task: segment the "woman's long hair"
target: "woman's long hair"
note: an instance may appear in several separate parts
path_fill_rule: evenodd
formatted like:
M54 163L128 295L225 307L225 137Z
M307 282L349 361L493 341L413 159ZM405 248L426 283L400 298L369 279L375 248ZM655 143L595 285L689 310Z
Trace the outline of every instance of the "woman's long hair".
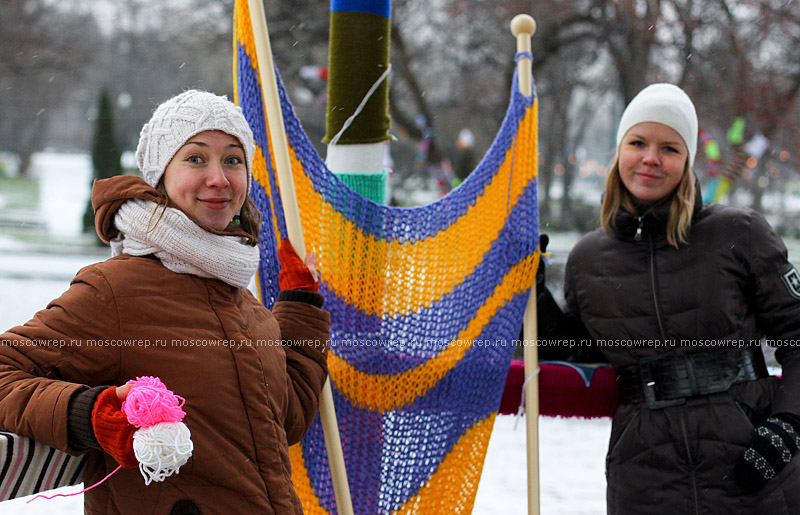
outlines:
M694 174L687 160L681 180L671 196L669 213L667 221L666 234L668 243L676 248L681 244L687 243L692 220L696 194ZM636 206L634 197L622 182L619 169L619 156L617 156L612 165L606 180L605 192L601 212L601 225L606 235L612 235L615 228L616 215L621 207L635 216L643 215Z

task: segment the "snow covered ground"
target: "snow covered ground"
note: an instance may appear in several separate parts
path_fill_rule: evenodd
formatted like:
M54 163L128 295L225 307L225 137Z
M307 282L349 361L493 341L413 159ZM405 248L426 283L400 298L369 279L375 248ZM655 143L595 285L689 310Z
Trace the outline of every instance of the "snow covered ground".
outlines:
M574 515L605 513L604 457L610 426L609 419L589 420L541 418L540 423L540 468L542 513ZM26 321L69 287L70 280L81 267L106 258L109 251L101 250L91 255L74 254L74 247L69 253L47 254L29 251L24 244L0 237L0 332ZM520 515L527 513L525 425L523 418L515 425L515 417L500 416L495 425L473 513L489 515ZM42 153L34 156L34 173L41 178L41 219L47 223L48 231L57 240L65 242L79 235L81 219L89 193L89 156ZM26 505L27 498L0 503L0 515L76 515L82 513L82 495L51 500L39 499ZM553 247L570 247L572 235L559 246L555 240ZM60 493L78 491L77 486L56 491Z
M541 418L539 423L541 512L545 514L588 515L605 513L605 489L604 460L610 429L610 419L593 420ZM67 289L69 281L80 268L109 256L106 250L89 256L71 253L59 255L31 252L23 244L0 237L0 332L26 321L36 312ZM527 513L525 424L523 418L517 422L514 417L500 416L495 424L473 513L479 515L521 515ZM76 237L80 230L80 222L89 192L88 160L86 156L66 156L59 154L34 155L34 165L43 180L41 218L47 222L49 231L63 241ZM30 504L21 499L0 504L0 515L76 515L82 513L82 496L52 499L38 499ZM550 248L554 261L563 263L568 252L580 235L576 234L551 234ZM790 259L797 261L800 254L800 240L786 240ZM79 491L76 486L58 492Z
M539 423L541 512L545 514L588 515L605 513L605 489L604 460L610 429L610 419L593 420L541 418ZM0 332L26 321L36 312L67 289L69 281L80 268L108 256L107 250L92 255L68 254L57 255L32 252L23 245L0 236ZM497 419L490 443L473 513L477 515L522 515L527 513L525 424L523 419L501 415ZM63 241L74 238L80 230L80 221L89 191L88 162L85 156L65 156L58 154L35 155L34 166L43 179L41 218L47 222L49 231ZM77 515L83 512L81 495L50 500L40 499L26 505L27 498L0 503L0 515ZM562 262L580 234L552 234L550 248L555 262ZM800 240L787 240L790 259L800 255ZM60 493L78 491L78 486L56 491Z
M604 456L610 428L609 419L591 420L540 418L541 505L543 514L587 515L605 513L605 497ZM3 250L0 243L0 332L24 322L67 289L70 279L81 267L104 258L100 256L59 256ZM480 515L521 515L526 513L526 456L524 419L520 419L515 430L515 417L500 416L495 425L473 513ZM76 515L82 513L82 496L52 499L38 499L29 504L20 499L0 504L0 513L5 515ZM38 269L44 278L34 278ZM58 492L81 490L73 487Z
M90 155L84 154L65 154L45 152L34 154L32 164L40 180L40 202L42 218L47 222L48 231L52 237L62 240L68 240L77 236L82 232L82 218L88 202L92 180Z

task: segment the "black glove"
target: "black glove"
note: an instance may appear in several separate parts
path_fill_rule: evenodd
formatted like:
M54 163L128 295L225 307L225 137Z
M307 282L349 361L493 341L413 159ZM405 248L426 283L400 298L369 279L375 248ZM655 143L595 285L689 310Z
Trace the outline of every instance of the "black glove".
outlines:
M743 491L754 492L759 490L789 463L800 447L800 417L786 413L781 413L772 416L755 427L754 434L749 447L737 463L734 470L737 484Z
M545 290L545 265L543 255L546 251L549 241L549 236L546 234L540 234L539 242L540 250L540 258L535 279L537 299L541 298Z

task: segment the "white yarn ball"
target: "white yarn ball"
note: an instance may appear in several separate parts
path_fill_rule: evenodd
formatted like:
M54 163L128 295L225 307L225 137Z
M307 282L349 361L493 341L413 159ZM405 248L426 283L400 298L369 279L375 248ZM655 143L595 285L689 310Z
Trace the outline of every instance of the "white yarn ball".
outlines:
M193 451L190 430L183 422L166 422L147 427L143 427L134 432L133 443L134 452L139 464L139 468L145 480L145 485L149 485L153 481L162 481L174 473L178 473L178 469L187 462Z

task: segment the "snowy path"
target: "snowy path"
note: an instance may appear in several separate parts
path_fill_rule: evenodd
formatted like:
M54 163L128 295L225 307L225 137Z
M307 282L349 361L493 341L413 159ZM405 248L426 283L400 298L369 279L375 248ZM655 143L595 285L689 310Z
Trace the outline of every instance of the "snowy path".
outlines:
M542 514L586 515L601 514L605 511L604 457L610 426L609 419L591 420L541 418L540 424ZM56 256L26 253L0 254L0 332L25 322L37 311L68 288L70 279L81 267L99 259L91 256ZM514 417L500 416L496 421L473 513L477 515L522 515L526 513L526 461L524 420L520 419L514 431ZM82 496L49 500L39 499L27 505L24 498L0 504L2 515L77 515L82 513ZM31 279L36 270L56 279ZM79 491L75 487L59 491Z

